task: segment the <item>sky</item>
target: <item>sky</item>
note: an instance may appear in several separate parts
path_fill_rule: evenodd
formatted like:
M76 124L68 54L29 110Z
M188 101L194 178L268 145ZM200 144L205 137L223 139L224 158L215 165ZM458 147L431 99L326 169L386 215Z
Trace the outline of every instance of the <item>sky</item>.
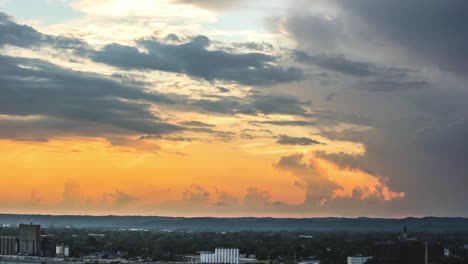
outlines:
M468 2L461 0L297 0L225 0L0 0L0 181L0 212L50 214L202 216L227 217L253 216L264 217L347 217L468 216L468 89L466 85L468 77Z

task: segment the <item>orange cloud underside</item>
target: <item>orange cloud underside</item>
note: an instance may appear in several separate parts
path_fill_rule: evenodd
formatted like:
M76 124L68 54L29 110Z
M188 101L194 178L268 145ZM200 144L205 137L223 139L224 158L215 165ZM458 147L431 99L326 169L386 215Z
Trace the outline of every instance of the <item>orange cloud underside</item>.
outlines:
M299 204L304 201L305 193L294 185L294 177L287 173L275 169L273 165L284 153L257 155L238 147L240 142L194 143L182 147L174 143L165 142L149 142L143 151L132 146L114 146L104 139L94 138L63 138L44 142L0 141L0 179L4 184L0 185L0 199L9 201L10 207L1 206L14 213L26 212L24 205L31 205L30 212L55 213L63 213L64 211L41 210L44 208L56 208L49 206L63 202L65 182L72 181L79 186L80 197L88 201L100 202L105 195L121 191L137 198L135 204L100 212L120 214L158 214L157 210L142 210L152 206L182 199L183 192L195 183L210 192L209 202L214 204L217 200L216 193L225 192L241 201L249 187L256 187L269 193L271 201L278 201L289 204ZM322 168L326 169L331 181L338 183L343 189L335 193L336 197L351 196L354 188L365 188L369 194L382 184L378 178L358 170L343 169L326 160L314 159ZM405 195L393 192L385 186L381 191L388 200ZM96 213L85 209L74 213ZM166 144L160 150L156 144ZM174 207L174 215L181 214Z
M351 197L353 194L353 190L358 190L363 191L360 198L363 199L367 198L374 194L378 194L382 196L384 200L389 201L398 198L402 198L406 195L401 192L395 192L390 189L382 179L357 169L349 168L342 168L332 162L322 159L315 158L312 162L316 162L318 166L325 170L329 180L338 184L343 188L334 192L334 197Z

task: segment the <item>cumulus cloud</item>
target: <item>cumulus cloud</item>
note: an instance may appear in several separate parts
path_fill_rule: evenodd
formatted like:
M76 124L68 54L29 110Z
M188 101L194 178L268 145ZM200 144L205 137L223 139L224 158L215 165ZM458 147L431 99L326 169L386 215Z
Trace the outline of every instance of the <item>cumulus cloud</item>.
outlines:
M208 204L210 200L210 192L204 188L200 185L196 184L193 184L187 189L182 193L182 197L183 201L187 202L194 203Z
M302 160L305 157L301 154L283 156L275 165L275 167L281 170L292 173L297 177L301 184L305 188L306 196L304 203L308 204L308 203L320 206L331 200L335 191L341 189L339 185L328 179L328 176L325 170L314 160L310 160L310 163L303 163Z
M282 157L275 165L276 168L283 171L292 173L296 178L296 186L304 190L305 194L304 206L323 207L334 208L336 199L341 200L351 199L360 200L367 200L365 199L388 201L404 198L405 194L401 192L394 192L387 186L385 181L375 176L371 175L359 170L340 169L334 163L326 162L315 156L311 157L307 162L303 162L304 154L297 154Z
M69 179L64 183L63 198L63 203L65 206L74 207L78 206L80 204L82 197L80 190L80 186L76 181Z
M218 191L217 193L218 199L217 197L218 201L214 204L217 206L223 207L236 206L238 203L238 198L224 191Z
M269 193L256 187L249 187L247 190L245 197L244 195L243 204L246 206L261 207L267 205L271 202L271 198Z
M110 194L113 198L114 199L114 203L119 206L126 206L131 203L137 201L138 199L137 197L121 191L120 190L116 190L114 194Z

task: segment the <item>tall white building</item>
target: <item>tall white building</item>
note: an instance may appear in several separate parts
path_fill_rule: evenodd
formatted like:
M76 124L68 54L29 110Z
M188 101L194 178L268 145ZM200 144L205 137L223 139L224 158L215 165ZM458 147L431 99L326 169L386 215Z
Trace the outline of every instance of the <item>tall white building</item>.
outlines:
M200 255L200 262L203 263L218 263L235 264L239 264L239 249L237 248L217 248L216 247L215 252L201 252Z
M367 262L369 260L373 258L371 256L367 256L357 255L355 256L348 256L347 259L347 264L363 264Z

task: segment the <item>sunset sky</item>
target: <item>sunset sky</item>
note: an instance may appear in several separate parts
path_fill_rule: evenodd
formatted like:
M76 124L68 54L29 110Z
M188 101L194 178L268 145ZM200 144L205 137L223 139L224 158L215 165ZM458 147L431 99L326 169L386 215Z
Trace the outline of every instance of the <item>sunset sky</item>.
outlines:
M442 216L468 216L468 59L468 0L311 0L307 1L267 0L0 0L0 213L81 214L104 215L227 216L314 217L324 216L371 217Z

